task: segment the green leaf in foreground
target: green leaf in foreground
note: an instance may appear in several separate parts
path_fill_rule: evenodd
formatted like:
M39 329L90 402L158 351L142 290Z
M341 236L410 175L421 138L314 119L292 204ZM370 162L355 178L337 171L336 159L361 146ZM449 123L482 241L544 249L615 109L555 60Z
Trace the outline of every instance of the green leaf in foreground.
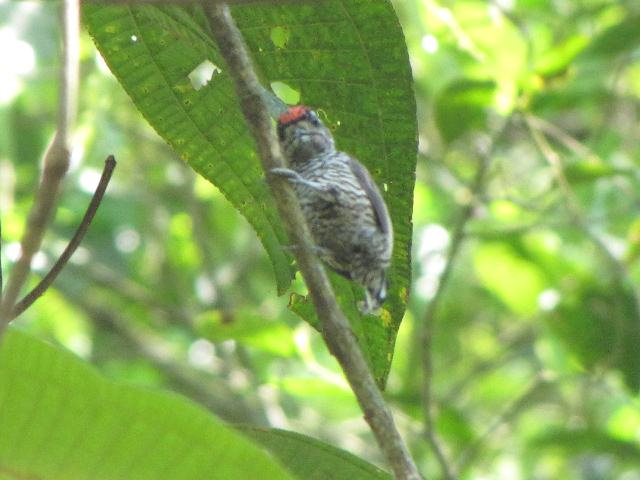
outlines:
M260 444L269 451L285 465L294 474L306 480L323 480L327 479L338 480L391 480L391 475L375 466L347 452L310 437L292 432L274 429L264 429L247 426L241 426L237 428L251 439Z
M315 107L332 130L340 148L354 155L366 165L381 188L394 223L395 243L388 298L381 316L361 318L353 304L363 293L349 284L349 293L341 296L343 309L352 312L350 319L355 330L364 329L358 337L380 386L384 385L390 366L396 334L406 307L410 278L411 223L417 147L416 115L410 66L403 35L391 4L386 0L335 0L315 3L235 6L233 15L244 37L265 86L274 84L294 99L299 92L300 102ZM287 244L285 234L264 179L252 140L240 111L231 79L211 37L200 8L190 10L175 6L120 6L82 4L85 23L103 57L136 106L153 127L191 167L215 185L248 220L256 231L273 264L279 292L284 293L292 278L291 258L281 246ZM190 74L206 61L215 66L213 76L205 86L191 84Z
M0 349L0 477L14 478L111 480L124 479L129 480L166 478L174 480L255 478L284 479L292 478L272 457L198 406L176 395L156 392L110 382L74 356L15 330L9 330Z

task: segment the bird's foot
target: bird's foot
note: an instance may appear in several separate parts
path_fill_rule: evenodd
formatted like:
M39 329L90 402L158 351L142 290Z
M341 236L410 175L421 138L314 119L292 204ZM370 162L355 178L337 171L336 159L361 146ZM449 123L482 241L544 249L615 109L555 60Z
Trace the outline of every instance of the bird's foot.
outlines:
M324 186L317 182L312 181L305 179L297 172L291 169L287 168L274 168L270 170L271 174L286 178L289 182L307 186L314 189L321 190L325 190Z

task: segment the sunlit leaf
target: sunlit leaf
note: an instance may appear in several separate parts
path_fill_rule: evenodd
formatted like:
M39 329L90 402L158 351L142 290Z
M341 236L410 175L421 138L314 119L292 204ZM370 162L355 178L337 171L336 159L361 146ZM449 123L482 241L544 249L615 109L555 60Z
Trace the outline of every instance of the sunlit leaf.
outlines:
M261 449L196 405L178 396L120 385L107 381L87 365L71 355L17 331L8 331L0 350L0 461L3 474L10 472L10 478L135 480L165 478L190 480L197 478L263 478L292 479L282 467Z

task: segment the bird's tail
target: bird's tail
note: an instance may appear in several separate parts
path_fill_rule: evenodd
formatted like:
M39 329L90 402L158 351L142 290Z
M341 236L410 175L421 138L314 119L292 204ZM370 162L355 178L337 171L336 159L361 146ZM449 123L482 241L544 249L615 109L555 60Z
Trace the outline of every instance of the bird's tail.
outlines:
M365 302L362 309L364 313L373 313L377 312L384 302L387 296L388 282L385 272L382 270L367 284L365 292Z

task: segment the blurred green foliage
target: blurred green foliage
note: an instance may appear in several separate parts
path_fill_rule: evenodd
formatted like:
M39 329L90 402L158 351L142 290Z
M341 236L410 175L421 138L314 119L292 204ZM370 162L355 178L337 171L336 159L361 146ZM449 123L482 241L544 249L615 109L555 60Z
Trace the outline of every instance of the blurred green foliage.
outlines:
M405 35L413 71L418 113L419 149L414 196L412 285L409 304L398 335L386 394L425 477L439 479L440 468L424 433L422 342L426 309L435 294L462 211L471 204L462 243L431 319L432 398L436 429L448 461L464 479L637 479L640 468L639 338L638 287L639 282L640 114L640 4L634 0L539 1L399 0L393 3ZM106 375L121 381L172 389L193 398L226 420L297 431L330 442L373 462L382 462L354 399L317 333L287 309L289 298L276 296L272 267L253 229L219 191L188 168L152 131L101 60L88 36L83 36L81 102L75 157L55 221L34 268L39 275L46 271L75 230L106 155L113 152L120 161L111 187L85 242L52 290L17 322L20 327L57 342L95 364ZM39 161L54 128L58 66L56 3L0 3L1 79L3 84L0 108L0 196L4 274L9 273L37 179ZM272 32L274 47L286 50L295 37L284 29ZM481 191L473 192L473 179L482 161L489 165ZM354 133L344 148L369 152ZM313 73L339 79L345 71L323 71L318 60ZM7 62L10 52L20 52L20 61ZM296 278L291 291L305 292ZM30 69L27 51L35 55ZM366 12L368 2L355 2Z

